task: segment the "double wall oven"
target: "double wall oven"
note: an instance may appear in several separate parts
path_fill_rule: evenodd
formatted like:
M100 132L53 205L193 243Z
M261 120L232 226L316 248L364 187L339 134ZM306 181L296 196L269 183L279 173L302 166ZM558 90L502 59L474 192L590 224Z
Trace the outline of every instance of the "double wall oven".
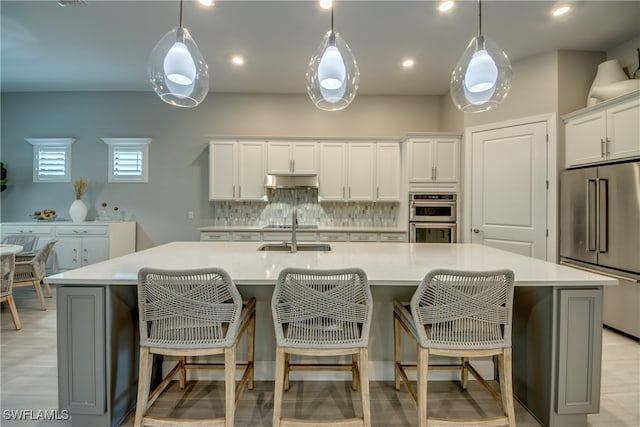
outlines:
M457 199L456 194L409 193L409 219L410 243L453 243L457 242Z

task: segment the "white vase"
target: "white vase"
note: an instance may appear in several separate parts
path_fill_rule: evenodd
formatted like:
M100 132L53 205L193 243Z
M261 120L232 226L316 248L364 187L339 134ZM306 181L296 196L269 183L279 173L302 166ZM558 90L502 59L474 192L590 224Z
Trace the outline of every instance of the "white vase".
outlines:
M69 212L71 219L75 223L83 222L86 218L88 210L87 207L82 200L78 199L73 202L70 207Z
M601 101L600 99L592 96L592 91L598 87L607 85L621 81L628 80L628 78L617 59L613 59L604 62L598 65L597 72L589 92L587 99L587 106L591 106Z

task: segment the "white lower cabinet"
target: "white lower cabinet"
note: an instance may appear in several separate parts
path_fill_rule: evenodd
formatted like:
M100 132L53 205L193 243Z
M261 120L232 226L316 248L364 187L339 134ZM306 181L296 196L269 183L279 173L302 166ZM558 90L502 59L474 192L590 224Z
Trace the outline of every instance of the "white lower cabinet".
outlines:
M227 241L231 240L231 232L229 232L223 231L225 232L219 231L221 232L201 232L200 235L200 240L203 241Z
M79 224L68 222L53 222L45 224L29 223L2 223L2 236L13 234L35 234L39 237L37 249L39 249L52 239L59 240L54 246L47 262L47 272L52 273L73 269L134 252L136 243L136 222L86 222Z
M322 241L330 242L332 241L337 242L341 242L348 241L349 239L349 235L348 233L338 232L320 232L319 235L319 240Z
M260 241L261 239L261 233L259 232L233 232L232 235L232 240L237 241Z
M298 242L346 242L350 241L357 242L407 242L407 233L403 232L376 232L356 231L352 232L334 231L298 231L296 237ZM291 231L244 231L237 230L233 231L200 231L200 241L253 241L276 242L291 241Z
M407 234L405 233L380 233L379 236L379 241L382 242L407 242Z
M124 255L135 251L136 233L136 222L97 222L95 223L69 224L56 224L55 229L55 238L59 240L54 247L54 271L60 271L68 270L100 262L118 256Z
M58 239L58 241L55 246L57 269L63 271L77 268L109 259L108 253L109 243L109 239L105 237L89 237L85 238L63 237Z

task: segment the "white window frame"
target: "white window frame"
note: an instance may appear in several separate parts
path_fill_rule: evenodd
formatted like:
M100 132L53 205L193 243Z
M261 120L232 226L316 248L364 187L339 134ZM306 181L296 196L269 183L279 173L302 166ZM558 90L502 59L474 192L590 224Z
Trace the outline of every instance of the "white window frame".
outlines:
M109 148L108 153L108 183L148 183L148 171L149 167L148 156L148 147L152 140L149 138L101 138L103 142L107 144ZM140 174L135 176L117 175L115 168L115 155L118 149L137 151L141 157Z
M75 142L75 138L24 138L27 142L33 145L33 183L50 183L71 182L71 145ZM47 175L40 167L40 159L42 154L55 151L64 153L64 162L62 174L56 175Z

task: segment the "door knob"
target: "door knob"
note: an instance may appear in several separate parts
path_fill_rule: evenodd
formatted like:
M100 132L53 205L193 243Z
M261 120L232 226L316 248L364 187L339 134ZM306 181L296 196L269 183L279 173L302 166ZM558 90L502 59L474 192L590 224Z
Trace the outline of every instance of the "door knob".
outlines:
M477 234L480 233L480 230L476 228L475 227L472 231Z

